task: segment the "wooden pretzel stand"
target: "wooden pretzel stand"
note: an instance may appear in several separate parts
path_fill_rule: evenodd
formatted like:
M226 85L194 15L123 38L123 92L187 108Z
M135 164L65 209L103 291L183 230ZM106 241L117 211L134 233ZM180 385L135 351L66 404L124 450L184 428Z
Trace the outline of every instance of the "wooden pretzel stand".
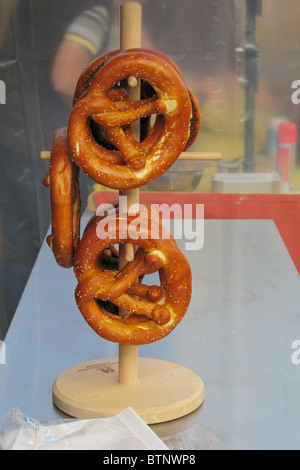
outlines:
M114 416L130 405L146 423L151 424L173 420L191 413L201 405L204 399L204 386L202 380L192 371L180 365L160 360L138 357L138 346L119 345L119 358L103 359L77 365L63 372L55 381L53 385L53 402L61 410L67 414L77 418L90 418ZM141 6L137 3L128 2L121 7L121 49L141 48ZM120 245L120 267L124 266L131 258L132 245ZM139 189L121 191L119 195L126 195L128 207L139 202ZM128 88L132 99L138 99L139 93L139 84L133 87ZM140 129L133 129L137 137Z

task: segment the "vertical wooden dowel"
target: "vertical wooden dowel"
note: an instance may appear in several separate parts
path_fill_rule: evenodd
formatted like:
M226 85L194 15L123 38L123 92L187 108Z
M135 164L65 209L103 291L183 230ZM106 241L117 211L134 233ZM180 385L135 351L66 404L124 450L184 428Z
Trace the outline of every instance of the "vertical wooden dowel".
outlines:
M120 37L120 49L124 50L141 47L141 33L142 13L141 4L134 2L128 2L121 6ZM119 383L131 386L137 383L138 379L138 346L119 345ZM127 207L120 207L120 213L125 210L127 213L131 206L139 203L139 189L120 191L120 196L126 196ZM120 270L129 261L133 258L134 254L133 245L128 245L120 244L119 264ZM134 87L129 85L126 87L129 95L132 100L136 100L140 99L140 84L138 80ZM139 122L132 124L133 135L137 141L140 137ZM122 315L127 313L121 310L118 314Z

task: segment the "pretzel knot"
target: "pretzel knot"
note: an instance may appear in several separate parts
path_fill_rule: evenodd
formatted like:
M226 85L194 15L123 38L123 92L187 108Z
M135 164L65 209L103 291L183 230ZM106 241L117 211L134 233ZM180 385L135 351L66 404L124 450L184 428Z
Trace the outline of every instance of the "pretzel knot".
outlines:
M173 65L160 54L140 49L115 53L100 66L86 89L78 88L69 122L68 138L71 154L75 163L96 182L115 189L129 189L141 187L163 174L175 161L188 144L191 134L191 119L195 112L196 104L181 75ZM148 98L132 102L122 94L119 84L131 75L149 84L154 94ZM152 116L156 121L146 138L140 142L134 139L129 126L133 121ZM94 128L95 124L109 140L113 148L106 148L95 137ZM117 90L113 98L111 93Z
M112 211L104 216L94 217L88 225L76 251L74 262L74 270L78 283L75 293L77 305L84 318L99 335L108 340L122 344L137 345L154 342L169 334L181 320L189 305L191 294L191 271L187 259L179 249L174 239L166 230L158 218L140 213L135 216L126 216ZM121 243L133 243L136 247L135 258L119 271L116 266L115 244ZM159 284L144 284L145 277L158 272ZM140 229L138 236L131 237L132 226L138 221ZM150 239L154 227L160 238ZM119 308L126 311L126 315L119 315ZM108 231L103 232L104 222Z
M70 268L73 264L74 252L79 242L80 232L80 215L81 203L79 185L79 174L78 169L74 164L70 157L67 140L67 128L61 128L55 133L52 146L49 170L43 180L43 184L50 189L51 207L51 226L52 232L47 238L47 242L52 250L57 262L61 267Z

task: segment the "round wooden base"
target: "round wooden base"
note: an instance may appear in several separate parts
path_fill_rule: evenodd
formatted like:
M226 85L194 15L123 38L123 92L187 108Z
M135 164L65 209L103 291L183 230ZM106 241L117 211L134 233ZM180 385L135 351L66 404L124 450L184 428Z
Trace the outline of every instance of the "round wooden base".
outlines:
M73 417L82 419L86 418L107 417L116 415L128 406L132 407L136 412L147 424L151 424L169 421L186 415L197 409L202 403L204 399L204 386L202 380L192 371L182 366L173 363L160 360L145 358L139 358L138 362L139 370L138 382L134 385L124 385L119 383L119 359L98 360L77 365L63 372L56 380L53 385L53 402L60 410Z

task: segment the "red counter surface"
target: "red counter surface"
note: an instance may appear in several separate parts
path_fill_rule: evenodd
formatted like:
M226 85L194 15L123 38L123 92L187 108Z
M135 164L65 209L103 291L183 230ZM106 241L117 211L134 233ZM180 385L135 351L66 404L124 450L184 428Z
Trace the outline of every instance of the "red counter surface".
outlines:
M140 201L150 204L161 204L166 203L170 205L175 203L183 205L188 204L192 205L194 218L196 215L196 204L204 204L204 219L271 219L273 220L298 271L300 274L300 195L278 194L236 194L204 193L148 192L140 191ZM112 191L97 191L92 194L92 201L95 208L102 204L116 200L119 196L118 192Z

